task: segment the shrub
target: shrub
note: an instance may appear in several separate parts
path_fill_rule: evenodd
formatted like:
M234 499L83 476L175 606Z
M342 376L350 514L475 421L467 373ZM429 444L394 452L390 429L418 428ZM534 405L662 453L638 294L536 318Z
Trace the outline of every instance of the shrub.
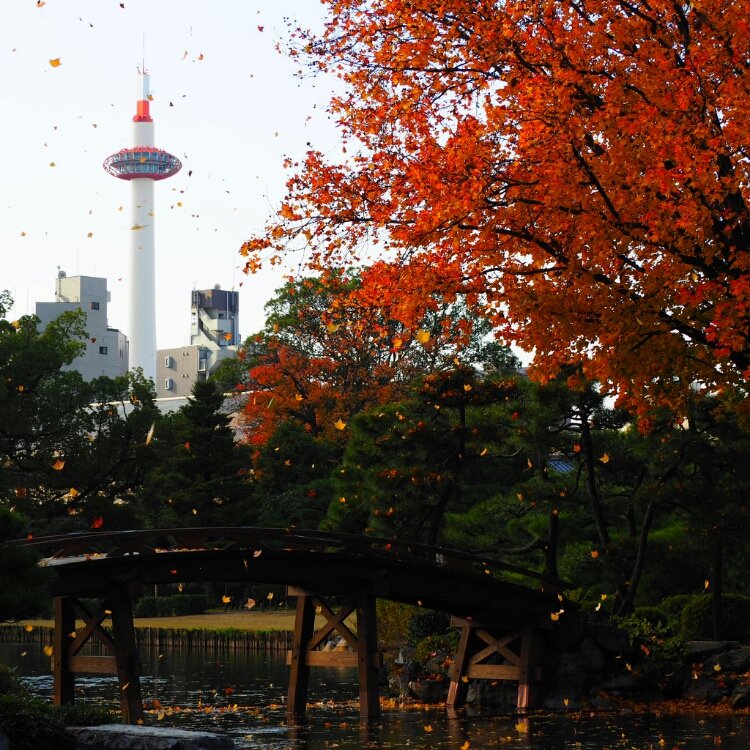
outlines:
M4 665L0 665L0 695L13 695L18 696L27 695L27 691L15 669Z
M696 595L692 594L679 594L664 598L659 604L658 607L664 614L668 622L671 619L679 621L686 605L694 599Z
M458 644L458 631L454 631L441 634L433 634L426 637L416 644L414 660L424 668L434 657L439 657L441 661L439 668L435 673L445 677L448 673L449 661L455 652Z
M178 595L160 597L148 596L141 597L134 605L134 617L165 617L179 615L190 615L204 613L207 607L207 600L204 594L176 594Z
M711 597L706 593L692 598L683 609L680 622L683 637L688 640L712 639L713 635ZM724 594L722 598L722 606L724 617L724 637L730 640L737 640L743 642L750 642L750 596L739 594Z
M414 646L427 637L433 635L440 635L445 633L449 629L450 623L449 617L444 613L421 608L413 611L408 623L406 637L407 645Z
M414 606L386 600L377 600L377 628L379 643L386 649L397 648L406 643L409 623L413 614L418 609Z
M44 701L17 695L0 695L0 729L8 739L10 747L14 750L38 750L45 748L60 750L74 750L75 746L74 738L66 730L62 716L54 707Z

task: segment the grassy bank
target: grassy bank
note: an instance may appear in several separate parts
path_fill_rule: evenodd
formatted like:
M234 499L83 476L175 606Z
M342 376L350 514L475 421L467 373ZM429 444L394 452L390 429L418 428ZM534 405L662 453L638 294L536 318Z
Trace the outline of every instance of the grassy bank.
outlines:
M295 612L290 611L282 612L227 612L165 617L135 618L134 623L137 628L141 628L201 630L213 630L280 631L292 631L294 627ZM21 622L22 626L31 626L35 628L52 628L54 624L53 620L41 619L34 619ZM109 620L104 620L104 626L110 625ZM76 627L82 627L83 623L79 620Z

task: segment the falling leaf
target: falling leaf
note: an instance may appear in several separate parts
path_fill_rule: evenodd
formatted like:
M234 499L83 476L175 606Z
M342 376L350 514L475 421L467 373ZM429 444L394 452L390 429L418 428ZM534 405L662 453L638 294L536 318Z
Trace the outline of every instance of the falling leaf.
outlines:
M264 26L260 25L258 25L257 28L259 32L263 32L264 30Z
M49 60L49 63L51 67L56 68L60 66L61 64L61 60L58 56L58 58L54 58Z
M720 664L715 664L713 667L714 671L718 673L719 672L720 672L722 668Z
M250 610L251 609L256 605L256 601L252 598L248 598L246 603L245 603L244 607Z
M24 237L27 236L25 231L21 231L20 236Z
M300 401L304 400L304 397L302 396L303 395L298 393L296 394L295 395L295 399L296 401Z
M554 622L558 621L559 619L559 613L557 612L554 612L550 613L550 619Z
M569 704L569 698L564 698L563 701L565 707L567 708Z
M709 587L710 583L709 579L706 579L704 582L704 590L707 590Z
M165 712L163 709L159 709L157 713L157 720L163 720L165 716Z
M581 450L581 445L579 444L574 444L573 447L573 452L575 453L579 453Z
M52 469L56 471L60 471L64 468L65 464L64 460L58 458L52 466Z
M433 727L432 726L428 724L429 725L424 725L424 730L426 733L430 733L433 731Z
M232 339L233 335L231 332L228 332L224 334L223 338L228 341L229 341Z
M625 666L628 671L632 671L632 666L630 663L626 663Z
M590 553L591 557L594 559L598 558L599 556L599 551L597 550L592 550Z
M472 390L472 386L469 384L464 384L463 387L464 392L469 392Z
M24 630L29 633L33 631L34 627L32 625L28 624L24 626Z
M44 0L37 0L36 5L37 8L40 8L46 5L46 1Z
M27 496L28 492L28 491L27 487L15 487L15 494L16 498L23 498Z
M345 504L347 501L346 497L342 497L344 496L340 497L339 496L338 500L340 504Z
M192 510L192 514L194 515L198 515L198 510L194 508Z
M262 554L262 550L255 550L253 553L253 557L256 558L260 557Z
M228 604L232 601L232 597L226 594L222 596L222 603L224 604Z
M148 446L152 441L154 435L155 429L155 423L154 421L149 429L146 439L145 444L146 445Z
M644 654L646 657L650 656L650 649L644 644L640 644L640 649Z
M527 720L522 719L515 724L515 728L516 732L521 733L527 733L529 730L529 724Z
M610 461L610 457L605 452L599 459L600 462L604 464L608 463Z
M485 456L488 452L488 448L486 446L480 453L479 455L481 456Z
M93 232L88 232L87 236L88 238L92 238L93 236Z
M423 329L421 329L416 332L415 337L418 343L425 345L429 341L430 337L430 333Z
M460 750L469 750L470 746L470 741L467 739L460 748Z
M190 451L191 448L189 440L184 443L184 448L188 451Z
M56 165L57 164L53 161L49 163L50 168L51 167L55 167Z
M197 59L198 61L202 61L204 60L204 56L202 53L198 55Z
M76 488L72 487L69 490L68 495L74 498L75 497L79 495L80 493Z
M270 601L272 600L274 596L273 592L269 592L266 597L267 600Z
M102 527L104 522L103 516L96 516L91 523L90 527L93 529L98 529Z
M339 324L335 324L331 322L327 324L327 332L332 333L336 332L342 326Z
M334 424L337 430L341 431L345 429L347 423L343 422L343 421L340 417Z
M72 638L76 638L77 636L77 631L74 630L68 633L68 637Z
M53 653L53 647L50 645L45 645L43 648L43 652L47 657L51 657Z
M137 231L140 230L144 228L144 225L140 225L136 223L129 228L133 231Z

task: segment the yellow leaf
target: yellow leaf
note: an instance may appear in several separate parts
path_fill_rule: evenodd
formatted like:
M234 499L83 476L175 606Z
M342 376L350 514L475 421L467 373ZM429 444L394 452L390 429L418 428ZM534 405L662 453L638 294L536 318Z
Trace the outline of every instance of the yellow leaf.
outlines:
M87 236L88 238L92 238L93 236L93 232L88 232Z
M132 226L129 228L133 231L135 231L140 230L144 228L144 225L138 225L137 223Z
M160 709L157 713L157 720L163 720L165 716L165 711L162 709Z
M632 666L630 663L626 663L625 666L628 671L632 671Z
M565 707L567 708L569 704L569 700L568 698L564 698L563 701Z
M481 456L485 456L489 450L485 447L481 452L479 455Z
M45 645L43 648L43 652L47 657L51 657L53 653L53 647L50 645Z
M155 428L155 421L150 427L146 438L145 445L147 446L151 443L154 436Z
M80 493L76 488L72 487L71 486L68 493L71 497L75 497L79 495Z
M515 724L515 728L516 732L521 733L525 733L529 731L529 724L527 720L523 719Z
M49 60L49 63L51 67L56 68L60 66L61 64L61 60L58 56L58 58L54 58Z
M463 386L463 390L468 393L469 392L472 390L472 386L469 384L464 384Z
M24 630L27 632L32 632L34 628L33 627L32 625L28 624L24 626Z
M704 582L704 590L707 590L709 587L710 583L709 579L706 579Z
M609 462L610 458L608 455L609 454L604 453L599 459L599 461L605 464Z
M346 424L340 417L334 424L337 430L341 431L341 430L345 429L346 425Z
M58 458L52 466L52 469L56 471L60 471L64 468L65 464L64 460Z
M402 339L397 337L393 341L393 348L397 350L401 348L403 345L403 341Z
M57 164L53 161L49 163L50 168L51 167L55 167L56 165Z
M722 668L720 664L715 664L713 668L716 673L720 672Z
M470 746L470 741L467 739L460 748L460 750L469 750Z
M327 332L332 333L336 332L340 327L340 324L328 323L326 327L327 331Z
M554 612L550 613L550 619L554 622L558 621L559 619L559 613L557 612Z
M430 333L423 329L421 329L416 332L415 337L420 344L425 345L429 341L430 337Z
M428 724L429 725L424 725L424 730L426 733L430 733L433 731L433 727L432 726Z
M267 600L270 601L272 600L274 596L273 592L269 592L266 597Z
M228 604L232 601L232 597L225 594L225 595L222 596L222 603L224 604Z

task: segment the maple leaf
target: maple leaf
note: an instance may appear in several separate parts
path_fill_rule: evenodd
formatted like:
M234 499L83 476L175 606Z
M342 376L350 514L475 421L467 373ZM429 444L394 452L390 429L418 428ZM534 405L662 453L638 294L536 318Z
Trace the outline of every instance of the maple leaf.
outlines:
M62 459L58 458L54 463L51 468L56 471L61 471L64 467L66 462Z
M248 609L252 609L256 605L256 601L252 598L248 598L246 602L243 606Z
M228 604L232 601L232 597L225 594L225 595L222 596L222 600L221 600L223 604Z
M423 345L427 344L430 339L430 332L423 329L421 329L416 332L415 337L418 342Z
M96 516L92 521L90 525L91 529L98 529L102 527L104 523L104 521L103 516Z
M337 430L341 431L345 429L347 423L343 422L343 421L340 417L335 423L334 421L334 425Z
M61 60L58 56L58 58L54 58L49 60L49 63L51 67L56 68L60 66L61 64Z

